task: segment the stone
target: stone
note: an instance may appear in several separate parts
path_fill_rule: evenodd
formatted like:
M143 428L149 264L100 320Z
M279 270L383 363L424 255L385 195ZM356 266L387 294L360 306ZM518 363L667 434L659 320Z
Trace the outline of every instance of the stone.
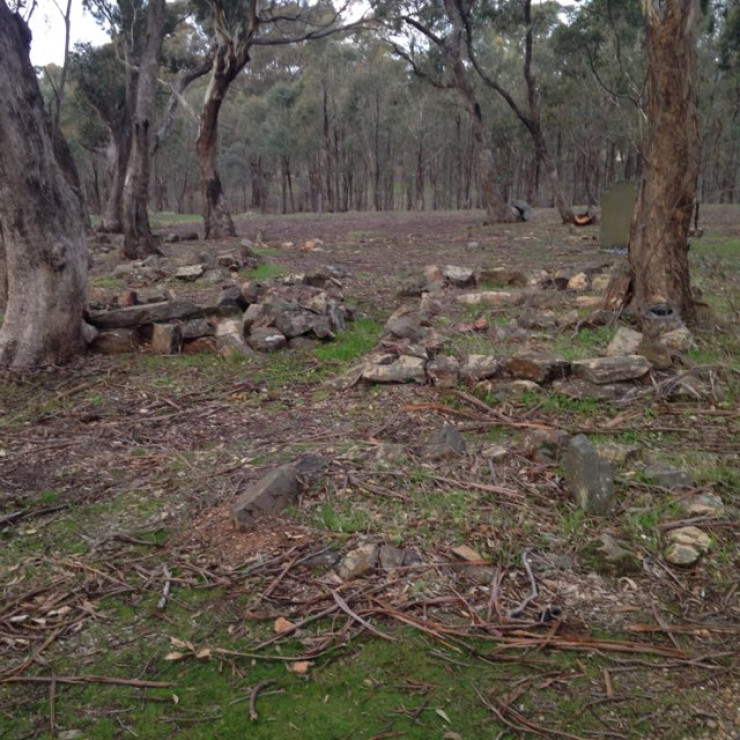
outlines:
M479 292L463 294L456 297L457 302L466 305L483 305L499 307L517 305L521 300L521 295L513 292L501 291L483 291Z
M187 282L192 282L203 276L205 274L206 270L205 266L201 264L184 266L178 268L174 275L174 278L180 280Z
M636 188L632 183L625 181L618 181L601 197L600 210L599 244L601 249L622 251L627 249L629 242L630 226L637 196Z
M608 311L619 311L624 308L630 295L632 280L632 275L626 266L616 270L613 273L607 286L604 299L603 308Z
M242 333L232 333L217 335L215 339L217 349L219 354L225 356L248 356L254 353L246 343Z
M468 355L465 359L460 368L460 378L467 382L474 383L486 379L495 377L500 374L502 367L501 363L496 357L489 355Z
M685 352L695 346L695 342L693 336L687 327L683 326L663 333L660 337L659 342L668 349L681 352Z
M231 508L231 518L237 528L242 529L247 529L259 518L266 515L274 514L297 502L299 496L302 490L302 484L296 466L292 464L286 464L268 473L247 488L245 492L241 494Z
M462 267L451 265L447 265L442 268L441 272L446 282L450 285L462 288L476 286L476 273L472 268Z
M706 492L684 497L679 502L684 512L689 516L722 516L725 512L725 507L721 498L712 492Z
M445 281L442 269L437 265L429 265L424 268L424 277L426 282L429 283L444 284Z
M603 304L603 298L598 296L586 295L580 295L575 298L576 306L580 309L585 309L587 310L600 308Z
M409 356L401 356L390 364L366 364L362 372L362 379L375 383L399 383L416 382L422 384L426 383L425 359Z
M514 354L505 363L504 369L506 373L514 378L528 380L541 384L566 377L570 374L570 363L562 359L527 352Z
M570 434L560 430L534 430L524 437L523 444L524 456L538 464L551 465L559 462L570 441Z
M482 556L476 551L466 545L462 545L451 548L451 553L461 560L468 562L480 562L484 560Z
M386 544L382 544L379 549L379 563L381 568L386 571L390 571L402 566L404 563L406 552L404 549Z
M667 489L673 490L692 487L693 482L689 474L684 470L669 464L661 463L654 463L645 467L643 471L643 475L654 484Z
M157 303L150 303L121 308L109 311L90 311L87 322L100 329L112 329L133 327L145 324L164 323L177 320L186 320L203 317L209 310L198 306L186 299L176 299Z
M666 561L674 565L682 567L688 567L695 564L701 558L701 552L692 546L674 542L669 544L665 549L663 556Z
M216 332L214 322L206 319L195 319L181 325L181 333L183 341L191 340L202 337L214 336Z
M495 387L496 394L507 398L518 398L522 396L526 393L540 393L543 389L540 385L530 380L513 380L508 382L498 383Z
M642 378L651 368L649 361L641 355L626 355L617 357L591 358L572 362L572 371L575 376L596 384L605 384Z
M621 467L638 460L641 454L641 447L637 445L630 445L615 443L607 443L597 446L597 454L611 465L617 467Z
M428 281L422 276L413 275L403 278L399 286L397 293L398 297L421 297L424 292L428 290Z
M711 549L712 541L710 536L696 526L686 526L669 530L665 537L668 542L680 544L693 547L703 553L707 552Z
M218 342L214 336L204 336L191 339L184 339L182 349L182 354L216 354L218 351Z
M241 295L243 300L247 306L258 303L259 299L266 289L264 283L260 281L245 281L241 286Z
M673 356L670 350L663 345L655 341L646 340L643 335L643 339L636 350L637 354L641 355L647 359L655 370L666 370L671 368L673 364Z
M605 515L613 511L615 500L615 490L609 464L598 456L594 447L585 435L578 434L571 439L564 457L565 477L567 484L579 507L588 513L598 515Z
M241 320L231 319L227 319L219 322L216 328L216 336L222 336L232 334L243 335L244 329L244 325Z
M585 272L580 272L569 278L567 285L567 290L577 291L581 291L585 290L588 286L588 277Z
M481 454L485 459L494 461L494 462L503 460L510 455L510 451L506 448L500 445L492 445L481 450Z
M478 272L477 278L479 284L483 283L495 286L523 288L527 286L528 282L526 275L520 271L504 267L482 267Z
M609 534L605 533L598 538L590 541L584 546L580 553L580 557L584 565L597 573L619 577L642 573L642 563L625 542L616 539Z
M553 310L545 310L535 314L528 313L517 318L517 324L524 329L533 330L550 330L556 328L558 324L557 316Z
M460 365L457 358L445 355L438 355L429 361L426 365L426 373L433 385L444 388L451 388L456 386L459 380Z
M91 345L99 335L99 331L94 327L83 320L82 323L82 333L83 339L86 345Z
M379 558L379 549L377 545L371 544L365 544L351 551L344 556L339 564L338 571L339 576L344 582L349 581L359 577L375 569Z
M219 298L219 305L225 305L227 304L237 306L241 312L247 310L248 304L242 294L241 287L235 283L231 283L222 287L221 294Z
M609 357L639 354L638 350L643 338L643 334L628 327L620 325L605 351L605 355Z
M524 200L511 200L510 206L518 217L520 221L529 222L533 219L533 211L531 206Z
M273 327L253 327L246 339L247 343L253 350L261 352L269 352L278 350L284 348L287 343L287 338L282 332Z
M138 334L135 330L122 328L100 331L90 345L90 349L96 353L105 354L125 354L137 351L139 344Z
M407 339L412 342L420 342L425 338L428 333L428 328L423 326L419 316L416 314L414 315L392 316L386 323L384 330L383 336L392 336L401 339Z
M183 340L181 327L177 324L154 324L151 342L151 351L157 354L172 355L180 353Z
M552 385L553 391L575 399L593 398L605 401L620 401L635 395L636 391L634 386L622 383L597 385L579 378L570 378L563 380L555 380Z
M466 455L467 449L467 444L464 438L454 425L446 421L441 428L432 438L429 443L420 447L417 451L420 455L428 459L438 460Z
M598 275L593 275L591 282L591 287L593 291L598 292L605 292L611 280L611 275L607 274L602 274Z
M126 307L133 306L139 304L139 300L137 292L131 289L127 289L120 292L118 296L117 301L119 307Z

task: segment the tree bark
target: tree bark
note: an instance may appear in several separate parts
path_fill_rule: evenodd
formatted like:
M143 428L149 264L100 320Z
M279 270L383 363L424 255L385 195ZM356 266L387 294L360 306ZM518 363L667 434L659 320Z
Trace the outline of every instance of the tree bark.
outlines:
M83 350L82 326L87 268L85 230L80 203L55 160L50 125L29 56L30 32L18 14L12 14L4 0L0 0L0 99L4 100L0 112L0 233L0 253L7 286L7 306L0 334L0 367L23 370L43 365L64 363Z
M634 305L640 316L651 304L668 303L685 323L692 324L696 318L694 302L691 295L687 240L695 198L699 164L699 144L696 87L696 27L700 0L644 0L648 75L647 131L643 149L645 164L630 234L629 257L634 279Z
M136 101L134 111L131 144L123 191L123 211L124 233L123 256L129 259L138 259L160 252L156 246L148 218L148 202L150 171L150 154L155 106L157 64L164 34L165 10L165 0L148 0L146 41L142 55L136 88Z

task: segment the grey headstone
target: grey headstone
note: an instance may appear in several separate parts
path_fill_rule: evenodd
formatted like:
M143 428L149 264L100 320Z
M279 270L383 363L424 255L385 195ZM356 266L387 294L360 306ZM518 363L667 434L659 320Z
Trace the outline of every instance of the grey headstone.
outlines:
M585 435L578 435L572 438L564 459L565 477L569 487L579 507L589 513L600 515L608 514L614 508L614 484L609 464L599 457L594 447Z
M612 187L601 199L601 215L599 241L601 249L628 249L630 226L636 200L636 187L628 181L618 181Z

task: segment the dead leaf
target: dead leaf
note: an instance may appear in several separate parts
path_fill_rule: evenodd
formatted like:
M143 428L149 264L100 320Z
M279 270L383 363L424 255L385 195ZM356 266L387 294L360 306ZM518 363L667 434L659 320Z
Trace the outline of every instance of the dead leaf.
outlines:
M210 658L212 654L212 650L209 648L204 648L197 652L195 656L198 659L204 660Z
M288 669L292 672L299 675L304 675L308 674L309 670L313 663L309 661L298 661L289 665Z
M171 644L176 647L185 648L191 651L195 651L194 645L189 641L181 640L175 637L170 637Z
M275 621L273 627L274 632L280 634L290 630L296 626L291 622L283 617L278 617Z
M164 655L164 660L169 661L178 661L184 658L185 654L181 652L173 651L175 652L168 653L165 657Z
M451 724L451 721L446 713L441 709L436 709L435 712L445 721L449 724Z

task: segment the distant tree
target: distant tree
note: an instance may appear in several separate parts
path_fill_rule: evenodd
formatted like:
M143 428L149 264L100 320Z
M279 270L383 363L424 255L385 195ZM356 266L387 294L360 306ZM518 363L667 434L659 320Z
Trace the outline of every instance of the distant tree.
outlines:
M695 308L691 293L687 239L694 206L699 163L699 141L696 84L696 43L697 21L700 14L699 0L643 0L648 66L647 126L643 150L645 169L640 185L630 236L629 259L634 278L634 304L640 313L653 304L668 303L686 324L695 321Z
M6 295L6 309L0 333L0 367L23 370L41 365L65 363L83 349L82 326L87 266L84 219L78 198L55 160L50 121L45 111L37 79L29 58L30 32L20 16L11 12L4 0L0 0L0 114L0 284L0 293Z

